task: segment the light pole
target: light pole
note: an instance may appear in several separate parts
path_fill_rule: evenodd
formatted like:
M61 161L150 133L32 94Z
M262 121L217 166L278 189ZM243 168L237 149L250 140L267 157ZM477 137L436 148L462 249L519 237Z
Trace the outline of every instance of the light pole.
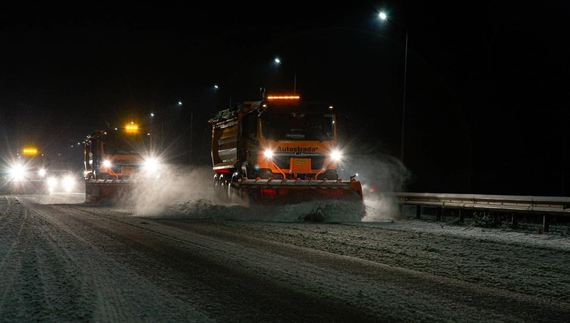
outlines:
M193 151L193 141L192 143L193 137L193 110L191 107L190 112L190 124L189 143L189 155L188 159L190 164L192 163ZM182 101L178 101L178 107L181 108L183 104ZM218 87L219 86L215 85L215 88L218 89Z
M152 111L150 114L150 151L154 153L155 146L156 144L156 140L154 120L155 115Z
M295 71L294 78L294 94L296 94L296 73ZM275 58L274 61L276 64L280 65L281 63L281 62L279 58Z
M408 44L408 32L406 28L404 28L390 19L388 17L384 12L379 12L379 16L381 20L386 20L398 26L403 28L405 32L405 42L404 65L403 98L402 109L401 133L401 144L400 159L403 164L404 161L404 145L405 123L406 99L406 88L407 66Z

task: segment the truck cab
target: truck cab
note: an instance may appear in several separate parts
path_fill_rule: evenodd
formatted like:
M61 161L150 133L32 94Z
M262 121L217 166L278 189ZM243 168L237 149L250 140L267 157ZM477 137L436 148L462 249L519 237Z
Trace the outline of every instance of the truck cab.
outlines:
M84 165L85 169L84 173L85 179L104 180L128 180L135 179L145 174L156 174L156 160L152 156L152 149L151 145L150 134L137 126L136 124L130 123L124 127L111 129L104 131L98 130L89 135L84 142Z

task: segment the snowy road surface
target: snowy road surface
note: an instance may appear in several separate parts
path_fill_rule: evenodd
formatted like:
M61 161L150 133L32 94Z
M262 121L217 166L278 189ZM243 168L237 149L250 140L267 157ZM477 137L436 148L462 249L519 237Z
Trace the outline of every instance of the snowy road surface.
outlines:
M239 221L226 215L247 212L242 209L216 206L204 200L186 201L162 212L144 212L139 208L96 203L84 203L82 194L63 194L48 196L0 196L0 322L11 322L312 322L567 322L570 315L570 239L566 233L542 234L424 222L402 218L392 219L368 211L369 218L356 222L310 223L295 221L276 221L274 216Z

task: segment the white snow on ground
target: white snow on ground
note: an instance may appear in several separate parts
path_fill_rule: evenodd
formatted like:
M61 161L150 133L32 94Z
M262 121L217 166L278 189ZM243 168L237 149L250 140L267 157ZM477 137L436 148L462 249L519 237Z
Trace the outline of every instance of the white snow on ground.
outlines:
M161 185L157 184L139 188L132 199L120 206L135 216L167 217L179 217L191 219L219 219L249 221L290 222L302 222L305 215L323 211L328 222L362 222L374 225L390 222L390 227L398 230L430 233L444 235L454 235L479 239L496 240L519 244L531 244L545 247L570 250L570 227L552 227L550 232L540 232L540 224L528 224L525 228L514 230L507 227L499 228L484 228L473 226L468 222L462 225L454 223L456 219L450 218L440 222L430 221L430 216L423 216L424 221L415 220L415 209L409 206L400 211L397 199L387 198L380 193L365 195L364 210L355 208L355 204L338 201L313 201L284 206L267 206L257 207L245 205L238 200L229 205L218 205L212 199L211 167L204 167L193 171L184 176L173 175Z
M287 226L287 222L293 222L297 225L304 220L298 218L300 214L321 210L327 214L327 222L337 222L354 223L359 226L376 227L382 230L392 230L416 233L458 237L484 241L497 241L501 243L566 251L570 251L570 229L566 227L555 227L549 232L540 233L537 226L530 225L523 229L513 230L507 227L499 228L482 228L466 224L460 225L452 223L455 219L437 222L427 217L423 221L416 220L414 211L406 208L401 215L396 202L378 195L365 198L366 214L360 221L361 210L354 210L351 205L335 202L310 202L284 207L275 206L254 208L237 203L229 206L218 205L211 200L212 192L210 183L201 172L195 172L186 177L174 177L165 185L139 188L140 198L134 198L126 203L114 204L113 208L136 217L207 219L245 221L255 220L271 224L271 230L283 230L284 235L293 228ZM10 209L10 205L0 205L0 218L9 219L1 223L2 235L0 249L0 280L5 282L0 284L0 293L7 295L18 294L13 288L30 288L30 284L21 279L36 279L42 264L37 261L27 261L24 265L15 263L15 255L26 257L24 248L32 248L42 263L59 263L70 257L74 258L78 264L78 277L83 277L85 272L101 271L94 276L108 277L113 267L121 269L114 263L104 263L100 254L89 250L88 246L80 246L67 250L65 243L70 240L67 233L56 230L49 232L52 241L64 244L53 247L59 254L45 253L42 245L35 245L33 239L24 244L25 238L29 239L34 236L34 230L41 232L44 223L36 221L24 224L20 221L14 221L6 211ZM37 198L38 202L80 204L84 203L84 194L62 194ZM59 292L67 299L67 293L78 293L77 297L88 299L93 298L92 291L76 289L65 290L65 286L60 286ZM131 282L140 280L136 273L125 269L118 272L120 275L114 278L122 282ZM58 271L41 271L43 281L58 281ZM150 299L151 295L137 287L129 285L127 290L132 290L143 300ZM0 304L0 311L10 310L10 305L5 297ZM458 253L470 254L471 250L454 245ZM33 291L22 290L19 294L33 298ZM171 306L178 306L176 300L166 298ZM127 317L131 313L113 313L118 317ZM49 316L57 307L40 314ZM102 321L121 321L108 316ZM28 227L35 222L39 225L36 229ZM12 255L12 260L6 263L8 253ZM91 278L85 277L84 284L89 283ZM20 236L20 232L26 232L27 237ZM505 255L504 259L511 259L512 255ZM100 205L105 206L107 202L103 200ZM83 259L92 255L95 259ZM12 268L20 268L17 274ZM451 256L448 261L454 262Z
M473 226L469 224L460 225L451 223L430 221L407 218L391 221L390 228L396 230L439 235L455 236L463 238L469 238L481 240L489 240L518 245L525 245L546 248L570 251L570 228L564 226L550 228L555 232L539 233L538 229L531 232L526 230L516 230L505 228L484 228ZM379 225L382 221L369 223L371 225Z

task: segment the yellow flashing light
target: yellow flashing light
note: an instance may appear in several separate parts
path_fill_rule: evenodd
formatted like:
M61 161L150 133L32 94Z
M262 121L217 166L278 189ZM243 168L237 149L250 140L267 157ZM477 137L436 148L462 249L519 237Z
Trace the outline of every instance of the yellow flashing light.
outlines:
M301 96L297 95L268 95L267 98L267 100L299 100Z
M126 125L125 130L128 132L138 132L139 128L138 130L138 125L137 125L132 122L131 123Z
M37 148L33 147L24 147L22 150L23 155L28 156L34 156L38 154L38 152Z

